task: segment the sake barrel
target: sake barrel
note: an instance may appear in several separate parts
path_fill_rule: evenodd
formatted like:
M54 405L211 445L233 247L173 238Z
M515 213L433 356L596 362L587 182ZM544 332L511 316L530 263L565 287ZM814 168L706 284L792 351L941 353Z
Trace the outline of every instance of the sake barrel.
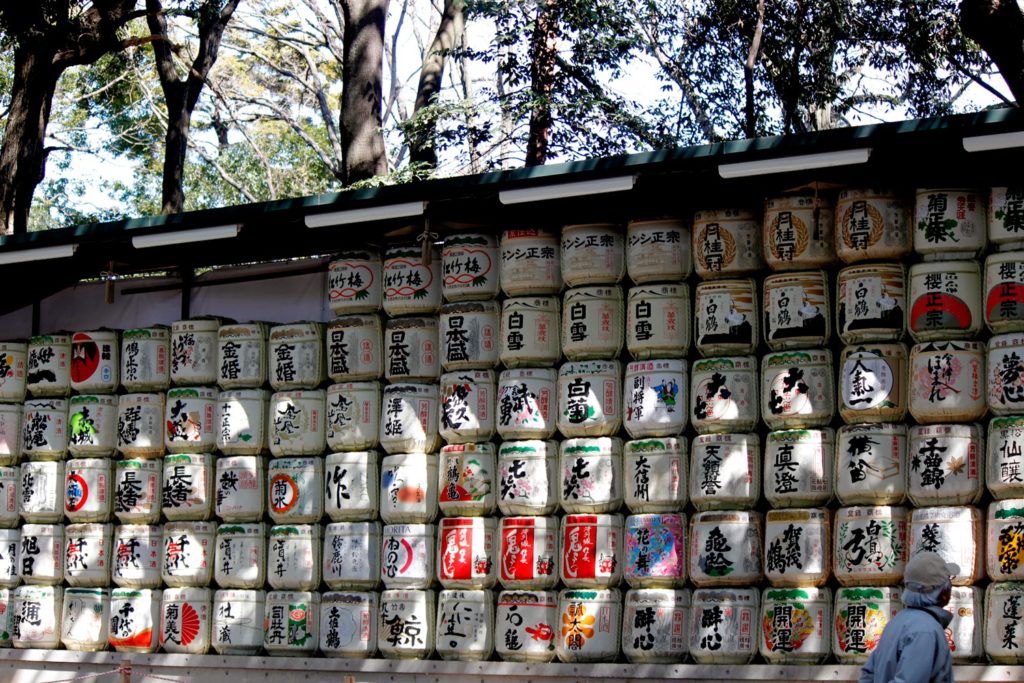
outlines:
M758 648L759 591L755 588L729 588L709 589L705 588L692 591L690 618L688 622L690 654L697 664L745 664L751 661Z
M37 649L56 649L60 642L63 590L61 586L44 586L26 585L15 588L12 608L12 619L11 644L18 649L30 648Z
M765 588L761 603L761 636L758 649L766 661L773 663L821 663L831 651L832 631L832 594L828 588L797 587L793 588Z
M556 365L561 355L561 303L559 297L517 297L506 299L502 302L499 347L499 359L507 369L528 366L544 367Z
M1022 468L1024 439L1024 417L996 417L990 420L988 427L987 452L987 461L985 468L987 488L995 499L1016 498L1024 498L1024 468Z
M627 441L624 445L623 466L624 502L633 514L677 512L683 509L688 499L688 466L687 445L684 437L668 437L670 438Z
M488 369L496 367L499 361L500 308L497 302L489 301L448 303L442 307L439 320L440 362L445 371L458 371L472 369Z
M568 588L601 589L618 585L622 575L623 520L620 514L567 514L562 519L561 541L562 555L560 570L560 579Z
M250 322L246 323L221 325L218 329L217 338L217 383L221 389L228 390L261 387L268 379L268 358L267 354L268 324L264 322Z
M215 423L216 435L216 448L222 455L258 455L268 451L267 436L267 420L269 393L262 389L240 389L220 392L217 398Z
M211 316L173 322L171 329L171 353L170 378L172 383L180 386L213 385L217 382L218 368L218 334L220 326L231 321Z
M835 599L832 651L841 664L863 664L877 645L884 629L893 616L903 607L898 588L882 586L870 586L868 587L845 587L837 589Z
M215 564L214 579L220 588L261 589L265 582L267 550L267 530L263 522L246 524L222 524L217 528L215 540L216 546L214 560Z
M114 588L111 592L109 632L109 644L115 651L126 652L153 653L159 648L159 623L162 599L162 590L156 589Z
M211 584L213 573L215 524L209 522L197 521L167 522L163 528L163 548L161 574L164 584L170 587L205 586Z
M688 570L691 581L699 587L705 587L752 584L761 580L763 573L761 562L761 518L758 513L747 511L708 511L696 513L691 519L688 558Z
M214 479L214 510L217 517L225 522L250 522L262 519L267 500L265 484L266 480L264 460L261 456L233 456L218 458L215 466Z
M11 588L2 588L0 591L0 647L8 648L12 646L11 641L11 634L14 622L12 613L14 592Z
M767 511L765 520L764 565L766 579L774 586L823 586L828 579L830 572L830 514L827 508L793 508L789 509L775 509Z
M23 342L12 342L0 342L0 402L9 403L18 403L24 401L26 392L26 364L28 352L28 345Z
M170 381L169 357L170 353L170 330L165 326L157 325L149 327L124 330L121 336L120 377L122 387L129 392L162 391L168 388Z
M212 594L209 588L190 587L168 588L163 591L160 624L160 644L165 652L183 654L205 654L210 648L212 617L211 610Z
M440 371L438 320L435 316L392 318L387 321L384 334L385 356L384 376L389 382L407 381L420 381L427 382L438 379Z
M342 383L330 385L326 392L327 423L326 428L326 443L330 449L340 451L357 451L375 448L379 442L380 414L382 403L382 391L379 382L369 382Z
M983 556L982 514L977 508L966 506L950 507L925 507L911 510L910 527L910 558L922 551L938 553L946 563L955 563L960 569L959 573L951 578L954 585L965 586L973 584L984 577Z
M269 407L268 437L271 454L275 457L287 456L318 455L322 454L326 446L325 423L326 395L323 390L303 390L287 392L276 392L271 397Z
M1014 187L991 187L989 193L987 207L988 240L1000 251L1016 250L1024 246L1024 235L1022 231L1024 227L1024 188L1018 186Z
M932 423L949 421L966 422L982 419L987 411L985 384L985 346L984 342L950 341L946 342L928 342L915 345L911 350L910 363L910 413L920 423ZM994 354L993 363L997 362L998 354L997 350Z
M165 457L163 461L163 492L162 513L169 521L186 520L205 520L210 518L213 513L215 494L214 472L213 467L214 456L210 454L176 454Z
M757 425L759 416L757 362L753 356L707 358L695 361L690 372L690 399L692 424L698 434L737 432L751 431Z
M17 526L20 519L19 511L20 497L20 467L8 466L0 466L0 529L13 527Z
M380 517L387 524L410 523L431 523L438 513L438 457L420 452L387 455L381 460Z
M120 347L117 330L97 330L95 331L77 332L72 335L71 360L70 376L72 389L80 393L111 393L117 390L120 383L118 373L120 366L118 355Z
M757 434L706 434L693 438L689 483L689 498L697 510L728 509L753 509L760 498L761 478L760 440Z
M844 343L855 344L870 341L899 341L906 328L906 274L903 264L890 263L849 266L839 271L837 278L836 319L837 332Z
M626 311L626 347L634 359L665 358L684 358L689 351L691 340L691 311L689 287L684 283L671 284L650 284L631 288L628 292Z
M565 363L559 368L558 385L558 411L556 421L558 429L564 437L611 436L618 432L622 422L621 409L622 372L619 361L590 361Z
M907 347L900 343L880 343L863 346L851 346L844 349L840 357L839 406L840 415L846 423L865 422L899 422L905 417L908 405L908 369L909 363Z
M827 267L835 261L834 224L835 216L833 202L827 197L814 192L813 194L796 194L771 197L765 200L763 224L763 237L765 261L772 270L794 270Z
M451 589L458 588L480 589L493 587L497 574L494 564L496 549L496 523L493 517L445 517L438 522L437 576L443 587Z
M320 637L319 649L327 657L338 657L362 659L371 657L376 653L379 627L379 595L373 592L333 591L322 594L319 629Z
M772 431L766 436L763 474L763 488L765 497L773 507L799 507L825 505L833 496L833 465L835 449L835 435L831 428L818 429Z
M269 655L304 657L313 655L318 645L318 633L321 596L316 592L292 590L274 590L266 594L263 624L264 637L263 646Z
M0 466L8 466L16 464L20 458L22 450L21 442L22 432L22 415L23 407L21 403L11 404L0 403Z
M625 543L623 577L632 588L680 588L685 585L686 573L686 515L682 513L652 513L626 516L624 529Z
M44 585L60 585L64 578L64 527L58 524L33 524L22 524L21 530L19 555L21 580L23 584Z
M836 206L836 253L843 262L851 263L875 259L889 259L898 260L910 253L913 241L910 200L902 193L892 189L844 188L839 191Z
M60 396L67 396L71 389L70 367L71 363L71 335L59 334L39 335L31 337L27 349L26 389L33 397Z
M124 458L160 458L164 453L164 425L163 421L165 398L163 393L137 393L120 395L118 400L117 449Z
M74 651L96 651L105 650L108 646L110 613L110 590L106 588L69 588L64 591L60 624L60 640L66 649Z
M694 301L694 343L698 351L705 356L721 354L751 354L755 352L760 341L757 285L753 279L734 279L699 283L696 287Z
M989 341L986 363L987 367L986 383L988 408L996 415L1002 416L1020 413L1023 409L1017 405L1024 400L1024 361L1021 356L1024 352L1024 334L1003 334L992 337Z
M834 557L833 572L842 586L895 585L902 579L909 552L907 533L907 510L902 507L886 506L841 507L835 513Z
M501 660L513 662L548 662L555 658L554 644L555 630L558 626L558 592L551 590L508 590L499 592L495 614L495 649Z
M323 460L318 457L305 457L301 458L275 458L269 463L267 471L267 512L276 524L310 524L318 522L323 514L324 487Z
M380 618L378 636L378 647L381 655L388 659L428 659L433 652L435 643L435 592L428 590L391 589L383 591L380 598Z
M593 284L615 284L621 281L625 273L625 251L623 234L619 226L609 223L569 225L563 227L561 237L561 262L562 278L567 288Z
M652 588L630 589L625 593L622 628L622 650L628 662L640 664L668 664L682 662L688 651L688 640L683 634L683 625L689 623L690 591L685 588L676 590Z
M322 574L324 582L332 589L371 590L377 588L380 582L381 570L382 529L379 520L364 522L337 522L327 525L324 536L322 563Z
M480 516L492 514L496 507L495 484L496 457L494 444L488 443L468 443L442 447L439 462L438 505L441 513L447 516Z
M989 505L986 523L986 567L989 578L995 581L1018 581L1024 578L1024 499L1005 499L995 501ZM25 532L23 527L23 550Z
M496 429L501 439L548 439L556 433L556 421L551 409L556 408L556 370L552 368L520 368L501 371L496 392Z
M340 317L329 323L326 332L327 374L335 382L348 382L362 380L373 380L381 377L384 370L384 351L381 320L378 314L365 314Z
M772 429L826 426L832 421L836 411L835 400L836 393L833 383L832 353L827 349L810 349L799 351L776 352L763 356L761 370L761 401L764 408L763 415L765 423Z
M754 211L744 208L702 209L693 215L693 246L694 268L698 277L705 279L752 274L763 269L765 265L761 239L762 225Z
M983 589L975 586L956 586L952 588L950 601L944 608L953 615L953 620L946 629L947 639L952 636L951 650L954 663L962 664L980 660L984 655L984 630Z
M72 457L108 457L114 454L117 443L118 398L113 395L81 395L71 397L69 402L68 433L68 450Z
M463 233L445 236L441 253L442 269L442 290L445 300L452 301L491 299L496 298L500 291L499 272L500 265L497 239L494 235L486 233Z
M621 636L622 597L620 592L614 588L584 590L578 589L562 590L559 594L559 609L562 625L555 644L556 654L559 660L566 663L587 662L614 662L619 655Z
M113 463L110 459L102 458L93 459L75 459L67 461L65 467L64 502L64 513L69 522L106 522L111 518L113 499L110 489L112 485Z
M321 527L317 524L310 525L277 525L270 528L268 543L267 568L267 583L275 590L311 590L319 586L321 581L320 564L322 549L322 540Z
M985 594L984 652L993 662L1003 664L1024 664L1024 654L1021 649L1024 644L1024 614L1021 609L1021 603L1024 598L1024 582L1016 581L992 582L987 588Z
M439 388L441 401L439 434L450 444L459 444L489 441L495 435L495 375L493 370L466 370L446 373L441 376Z
M681 220L668 218L650 220L633 220L628 223L626 237L625 252L626 268L630 278L635 283L683 281L691 274L693 267L691 256L691 241L690 230Z
M918 507L936 505L961 505L978 503L984 491L984 432L980 425L941 424L917 426L910 429L908 450L907 493L911 502Z
M908 330L914 339L920 342L944 339L971 339L981 330L983 318L980 263L976 261L947 261L934 263L921 263L911 266L909 271L910 291Z
M113 539L114 560L111 572L111 579L114 585L127 588L152 588L161 586L161 577L163 542L163 531L160 525L124 525L115 528Z
M213 388L205 387L179 388L168 390L164 416L165 425L164 442L168 453L193 453L212 452L216 447L215 416L217 405L217 393Z
M214 592L212 607L212 647L220 654L255 655L259 650L264 640L263 625L266 593L262 590L222 590Z
M615 512L622 505L622 441L616 437L565 439L560 446L559 467L561 474L559 503L564 511L570 513L596 513Z
M328 264L327 287L327 299L332 312L337 316L355 313L373 313L381 307L383 274L380 253L372 249L352 249L342 251Z
M25 401L22 416L22 455L31 460L64 460L68 451L68 403L67 399L50 398Z
M355 452L333 453L326 456L324 466L324 506L326 514L335 522L376 519L379 509L379 454L375 451L357 451Z
M766 344L774 351L795 348L827 346L831 335L831 328L828 278L823 270L778 274L766 277L763 282L764 335Z
M380 419L380 445L389 454L418 451L427 452L435 451L440 444L439 425L439 390L436 384L418 384L405 383L388 385L384 388Z
M549 515L558 508L558 493L556 489L558 481L558 445L554 440L503 441L498 448L498 507L503 515Z
M27 522L36 523L53 523L62 521L64 506L65 463L50 461L22 462L20 469L20 484L19 488L21 517Z
M382 532L381 561L381 578L386 588L425 589L432 587L436 579L436 549L435 545L436 527L431 524L384 524Z
M19 575L21 567L18 555L20 544L20 529L0 529L0 588L7 589L16 587L20 581Z
M548 230L529 228L507 230L503 231L500 242L501 261L500 266L500 281L504 294L508 297L551 294L556 294L562 289L562 280L560 258L560 245L558 235Z
M384 292L383 309L388 316L411 315L434 315L441 305L442 293L440 271L442 267L439 250L433 246L429 262L424 262L421 248L417 245L391 247L386 250L382 272Z
M613 285L601 285L569 289L565 292L562 308L561 340L563 353L569 361L580 361L592 359L613 359L622 351L624 336L623 294L621 287Z
M991 254L985 260L984 307L985 325L995 334L1024 331L1024 252L1017 251Z
M688 361L670 359L637 361L626 365L623 393L624 428L632 438L675 436L681 434L688 422L687 399L686 392L688 385Z
M555 517L501 517L498 534L500 539L497 556L498 580L507 589L550 589L556 586L559 576L559 520Z
M986 196L976 189L920 188L916 190L914 212L914 249L928 261L941 261L959 258L972 258L984 251L987 241L987 219Z

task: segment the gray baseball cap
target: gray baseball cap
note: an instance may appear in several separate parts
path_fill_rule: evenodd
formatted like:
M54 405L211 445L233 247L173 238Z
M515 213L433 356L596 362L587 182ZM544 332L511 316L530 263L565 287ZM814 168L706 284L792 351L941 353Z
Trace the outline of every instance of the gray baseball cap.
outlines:
M907 564L904 573L904 584L906 588L915 592L929 593L946 585L952 577L960 574L960 568L957 564L945 562L942 557L933 552L923 551L914 555Z

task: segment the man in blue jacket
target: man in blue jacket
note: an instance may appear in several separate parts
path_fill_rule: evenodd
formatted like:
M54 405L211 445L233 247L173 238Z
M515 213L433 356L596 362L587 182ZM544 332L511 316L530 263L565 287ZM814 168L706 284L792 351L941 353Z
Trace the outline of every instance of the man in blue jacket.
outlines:
M926 551L917 553L907 564L904 575L903 609L891 619L861 672L859 683L953 683L952 654L944 631L954 616L943 608L950 600L952 588L951 577L959 574L959 566L944 561L938 554Z

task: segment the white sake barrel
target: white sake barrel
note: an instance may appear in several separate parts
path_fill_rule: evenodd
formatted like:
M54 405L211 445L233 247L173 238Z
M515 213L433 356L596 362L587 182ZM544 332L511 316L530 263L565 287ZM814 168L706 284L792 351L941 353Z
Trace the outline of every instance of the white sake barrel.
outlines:
M219 654L255 655L259 650L264 640L263 626L266 593L262 590L235 590L218 590L214 593L212 605L212 647Z
M121 351L120 355L121 365L120 377L122 387L129 392L159 391L168 389L170 381L169 357L170 353L170 330L165 326L158 325L149 327L124 330L121 337Z
M874 259L891 259L898 260L911 252L912 243L911 203L904 194L890 189L847 188L839 190L835 215L837 256L846 264Z
M384 362L383 329L380 316L374 313L370 314L344 316L329 323L326 330L327 375L335 382L348 382L360 380L373 380L381 377L384 370Z
M318 457L305 457L303 458L276 458L271 460L267 469L267 512L276 524L309 524L318 522L323 514L324 482L323 471L324 461Z
M507 589L550 589L555 587L559 578L559 520L555 517L501 517L499 532L500 543L497 554L498 566L498 580Z
M500 242L501 259L500 268L500 280L503 292L509 297L545 294L557 294L562 288L562 280L560 258L560 245L558 235L547 230L526 228L503 231Z
M569 513L599 513L614 512L620 508L623 500L622 485L622 441L616 437L566 439L561 443L560 450L559 469L561 473L559 502L562 509Z
M1024 499L1005 499L994 501L989 505L986 522L986 567L989 578L995 581L1019 581L1024 579ZM24 539L24 527L22 533Z
M0 591L0 647L7 648L12 647L11 640L11 634L14 622L12 613L14 592L11 588L2 588Z
M492 301L478 301L446 304L442 307L439 319L438 334L440 345L440 360L442 368L446 371L474 369L488 369L496 367L499 361L499 342L500 326L499 303Z
M43 585L60 585L64 578L64 527L58 524L23 524L21 530L19 556L21 581L26 584Z
M910 293L907 323L910 334L917 341L922 341L973 338L981 330L984 317L982 303L981 265L978 261L947 261L932 263L919 263L911 266L909 271Z
M16 465L20 458L22 450L21 444L22 430L22 415L23 407L21 403L8 404L0 402L0 466Z
M763 474L763 488L765 497L773 507L796 507L825 505L833 496L833 467L835 447L835 435L831 428L821 429L772 431L766 436Z
M284 525L272 526L269 533L267 563L267 581L270 587L277 591L288 590L313 590L321 584L320 562L322 551L322 538L321 527L317 524L311 525Z
M65 527L65 542L63 551L64 577L70 586L81 587L102 587L109 586L111 582L111 559L114 555L113 538L113 529L111 524L70 524Z
M823 586L828 579L830 574L830 546L831 518L827 508L792 508L767 510L765 521L764 562L766 578L772 586Z
M621 281L625 273L625 253L624 238L620 226L609 223L568 225L563 227L561 237L561 267L563 283L568 287L575 287L592 284L615 284Z
M162 599L162 590L154 589L114 588L111 592L109 632L109 644L115 651L126 652L153 653L159 648L159 623Z
M416 245L391 247L386 250L382 272L384 291L383 309L388 316L413 315L434 315L440 307L442 298L440 250L435 247L431 248L431 257L429 263L424 263L420 246Z
M381 555L381 579L386 588L425 589L432 587L436 579L436 566L435 562L436 546L436 527L431 524L384 524L382 532Z
M19 512L20 500L20 467L12 466L0 466L0 528L11 528L18 525L20 518Z
M163 548L161 574L164 585L172 587L197 586L205 586L211 583L213 575L215 524L201 521L186 521L184 522L169 522L163 526Z
M1024 616L1021 609L1021 604L1024 599L1024 582L1016 581L992 582L985 591L984 652L993 662L1003 664L1024 664L1024 635L1022 631Z
M217 340L217 384L224 390L261 387L268 379L268 359L267 352L268 324L264 322L250 322L246 323L221 325L218 330Z
M16 587L20 582L19 576L21 567L19 553L21 533L19 529L3 528L0 532L0 588L7 589Z
M106 458L76 459L67 461L65 467L64 502L64 513L69 522L107 522L111 516L113 500L110 489L112 484L113 461Z
M222 455L258 455L267 452L267 421L269 393L262 389L240 389L220 392L217 398L215 423L216 435L216 448Z
M493 514L496 507L495 485L496 447L491 443L468 443L442 447L439 462L438 505L441 513L446 516L481 516Z
M944 608L953 615L953 620L946 629L947 639L952 636L952 656L955 664L963 664L981 660L984 655L984 612L983 608L984 592L982 588L975 586L956 586L952 588L950 601Z
M558 482L558 445L554 440L503 441L498 448L498 473L499 493L497 505L503 515L549 515L558 508L558 493L556 489Z
M556 386L556 370L552 368L521 368L502 371L500 375L496 392L496 429L501 439L547 439L554 435L556 428L556 420L551 411L555 408Z
M496 520L492 517L445 517L438 522L437 557L437 576L443 587L448 588L482 589L493 587L497 574L494 564L496 549Z
M728 586L745 586L760 581L763 575L761 560L761 517L759 513L748 511L709 511L697 513L691 518L688 559L688 571L691 581L699 587Z
M268 426L269 446L273 457L323 454L326 444L325 422L326 398L325 390L302 390L287 392L276 392L271 397L269 407Z
M863 664L877 645L885 627L895 614L903 608L899 588L880 586L878 587L849 587L839 588L836 592L835 600L832 651L841 664Z
M622 373L619 361L590 361L565 363L559 368L558 385L558 410L556 420L558 429L564 437L613 436L618 432L622 422L621 407Z
M621 645L623 653L629 662L640 664L668 664L681 662L687 654L689 643L683 632L683 625L689 623L690 591L685 588L676 590L668 589L646 588L629 590L625 593Z
M916 192L914 211L914 249L928 261L942 261L960 258L972 258L984 251L988 236L986 197L982 191L970 189L919 188Z
M380 616L378 636L378 649L383 657L389 659L428 659L433 652L435 643L435 592L428 590L393 589L382 591L380 599Z
M97 331L77 332L72 335L71 375L71 388L80 393L111 393L117 390L120 383L118 373L120 366L118 354L120 347L117 330L98 330Z
M219 328L230 321L210 316L172 322L170 347L171 351L170 377L172 384L184 386L215 385L219 374L218 360L218 336Z
M502 302L499 347L499 358L506 368L529 366L555 366L561 356L561 303L559 297L521 297L506 299Z
M354 249L341 251L336 259L329 262L327 280L327 299L332 312L337 316L354 313L370 313L380 309L382 302L382 260L378 251L370 249Z
M28 353L28 345L24 342L1 342L0 347L0 402L7 403L18 403L24 401L26 392L26 365Z
M324 537L322 561L322 576L324 581L331 589L374 590L380 583L381 567L382 530L380 521L375 520L367 522L335 522L326 526Z
M698 351L705 356L720 354L751 354L755 352L760 341L757 285L753 279L735 279L700 283L696 286L694 301L694 343Z
M984 431L980 425L941 424L911 427L909 434L908 457L910 465L907 471L907 495L911 502L917 507L939 505L962 505L978 503L984 491Z
M27 391L34 397L57 396L67 396L71 389L71 338L69 334L56 334L31 336L27 349L28 357L27 361L26 382Z
M462 233L445 236L441 252L442 270L442 290L445 300L450 301L493 299L500 293L499 280L499 252L497 239L494 235L485 233Z
M435 651L444 660L481 661L489 659L494 650L494 594L489 590L441 590L438 597Z
M166 456L163 460L163 479L162 513L169 521L188 520L206 520L212 516L216 497L213 465L215 457L211 454L178 454Z
M899 422L905 417L908 405L908 370L909 358L906 346L900 343L881 343L864 346L851 346L844 349L840 357L839 412L846 423L863 422Z
M213 388L205 387L171 388L167 393L164 417L165 428L164 441L168 453L189 453L212 452L216 447L216 426L217 392Z
M932 507L911 509L910 532L910 558L922 551L937 553L948 563L955 563L960 569L959 573L951 578L954 585L961 586L971 585L984 577L982 515L978 508L966 506L951 507Z
M398 453L418 451L427 452L435 451L440 445L439 424L439 387L435 384L420 384L404 383L387 385L384 389L381 409L379 434L381 447L388 453Z
M137 393L120 395L118 401L118 432L117 450L124 458L160 458L164 453L164 411L165 397L163 393Z
M623 518L618 514L567 514L562 518L561 539L562 558L560 568L560 578L567 588L599 589L612 587L620 582L622 574Z
M321 322L296 322L290 324L271 327L269 332L268 355L268 374L271 387L276 391L284 391L304 389L316 389L326 378L324 326Z
M986 363L987 369L986 382L988 407L994 415L1005 416L1022 412L1024 406L1017 405L1024 400L1024 361L1021 356L1024 352L1024 335L1017 333L995 335L989 340Z
M762 657L770 663L789 664L808 664L821 663L831 653L832 637L832 594L829 589L802 586L791 588L765 588L761 601L759 650Z
M687 361L670 359L637 361L627 364L624 377L623 398L624 429L633 438L675 436L681 434L688 422L688 402L686 394L689 382Z
M777 274L766 277L763 282L764 340L773 351L795 348L828 346L831 332L831 322L828 278L824 270Z
M225 522L250 522L262 519L267 500L265 485L266 481L264 459L260 456L234 456L218 458L215 465L214 480L215 499L214 504L214 511L217 517Z
M69 588L64 591L62 610L60 640L66 649L74 651L99 651L107 649L108 645L110 613L110 588Z
M507 590L499 593L495 614L495 649L501 660L513 662L549 662L555 658L554 643L558 621L558 592L551 590Z
M14 648L55 649L59 646L60 642L63 590L60 586L38 586L26 585L15 588L12 606L12 621L11 642Z
M387 524L409 523L424 524L434 521L438 511L438 456L425 454L421 452L412 452L385 456L381 462L380 517Z
M438 320L436 316L393 318L386 322L383 341L385 352L384 376L389 382L410 381L430 382L437 379L440 374L440 351L438 329Z
M910 361L910 394L909 409L912 416L920 423L930 423L952 421L967 422L981 419L987 413L985 377L985 346L983 342L951 341L947 342L928 342L915 345L911 350ZM998 362L999 352L993 350L993 364Z
M844 343L853 344L869 341L899 341L906 328L906 273L903 264L892 263L849 266L839 271L837 280L836 315L837 332Z
M692 248L695 274L704 279L752 274L763 269L765 265L761 239L762 227L756 214L752 211L742 208L698 210L693 217Z
M988 197L987 210L988 241L1000 251L1016 250L1024 246L1024 235L1022 231L1024 227L1024 192L1020 186L1014 187L991 187Z
M22 416L22 456L31 460L64 460L68 451L68 399L50 398L25 401Z
M271 656L290 656L305 657L312 656L315 652L319 641L318 633L321 596L317 592L285 590L274 590L266 594L263 624L264 635L263 647Z
M668 218L651 220L633 220L628 223L625 250L626 268L630 278L636 284L651 282L671 282L684 280L691 274L693 267L691 256L691 236L690 231L681 220Z
M163 544L163 528L158 525L125 525L115 527L113 539L114 562L111 571L111 579L114 585L127 588L153 588L161 586L161 575Z
M52 523L59 522L63 519L64 502L65 463L52 461L31 461L20 464L20 482L19 491L21 503L20 508L21 516L26 522L37 523Z
M689 287L684 283L671 284L654 284L634 287L629 290L626 308L626 346L630 354L636 359L685 357L689 351L691 340L691 313Z
M379 511L379 454L375 451L356 451L327 454L324 464L324 503L325 513L334 522L376 519Z
M624 502L633 514L677 512L684 508L688 499L688 477L689 463L686 440L682 437L667 437L669 438L627 441L624 445L623 476L624 490Z
M834 223L835 216L833 203L828 196L815 194L798 194L766 198L763 222L763 241L766 264L773 270L794 270L827 267L835 261Z
M686 583L686 515L682 513L648 514L626 516L624 530L625 540L623 577L632 588L682 588Z
M988 427L987 452L987 462L984 468L986 476L987 488L995 499L1016 498L1024 498L1024 417L996 417L990 420Z
M326 391L326 408L327 412L326 443L330 449L340 451L373 449L379 444L380 413L382 405L382 391L379 381L362 382L331 384Z
M212 593L209 588L189 587L167 588L163 591L160 624L160 644L165 652L183 654L204 654L209 650L211 638L212 614Z
M834 551L833 570L836 578L842 586L885 585L894 586L902 579L906 562L909 558L907 509L902 507L886 506L867 507L842 507L837 510L835 516Z
M1015 251L989 255L985 260L984 307L985 323L992 333L1024 332L1024 252Z
M704 589L693 590L688 626L690 643L689 652L697 664L745 664L751 661L758 648L759 589L755 588Z
M69 402L68 433L68 451L72 457L109 457L115 453L117 442L118 397L113 395L81 395L71 397Z
M691 419L694 429L700 434L752 431L758 423L759 415L757 360L753 357L732 357L706 358L694 362L690 375L690 401Z
M614 359L622 351L624 326L623 293L621 287L613 285L571 288L565 292L562 308L561 340L563 353L569 361L579 361L591 359Z
M266 540L268 531L263 523L250 524L222 524L217 528L215 540L216 545L214 578L218 586L225 588L252 589L263 588L267 553Z
M714 434L700 435L694 438L691 445L691 464L689 470L689 498L697 510L727 509L753 509L760 499L761 487L761 470L760 441L756 433L746 434Z
M612 662L617 659L620 651L622 602L621 592L614 588L593 590L563 590L559 592L559 609L562 627L555 643L555 650L559 660L566 663L587 662Z
M827 349L810 349L806 350L769 353L762 357L761 376L761 396L763 420L772 429L827 426L833 419L836 409L836 393L833 383L834 375L831 352Z
M319 649L327 657L335 657L365 659L371 657L376 653L380 618L378 593L366 592L345 591L322 593L319 632L320 636Z
M476 370L444 373L441 377L439 387L441 401L439 434L450 444L457 444L489 441L495 435L495 397L496 387L494 370Z

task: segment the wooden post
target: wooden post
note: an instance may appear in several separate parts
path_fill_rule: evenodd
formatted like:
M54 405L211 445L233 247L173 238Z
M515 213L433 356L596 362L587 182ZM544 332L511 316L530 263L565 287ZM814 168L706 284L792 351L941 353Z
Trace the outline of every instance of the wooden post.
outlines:
M128 657L121 660L120 669L120 683L131 683L131 661Z

